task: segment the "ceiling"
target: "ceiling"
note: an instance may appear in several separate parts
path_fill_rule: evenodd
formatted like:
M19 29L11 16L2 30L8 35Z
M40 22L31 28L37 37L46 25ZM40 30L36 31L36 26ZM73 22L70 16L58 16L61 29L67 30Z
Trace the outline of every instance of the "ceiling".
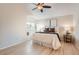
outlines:
M27 8L29 13L30 12L30 14L28 16L28 18L38 20L45 19L49 19L55 17L67 15L71 15L77 12L78 13L79 8L79 4L75 3L77 4L73 3L45 3L45 4L53 7L49 9L44 9L44 12L42 14L38 9L34 10L31 10L36 6L32 3L28 3L27 5L26 3L26 10Z

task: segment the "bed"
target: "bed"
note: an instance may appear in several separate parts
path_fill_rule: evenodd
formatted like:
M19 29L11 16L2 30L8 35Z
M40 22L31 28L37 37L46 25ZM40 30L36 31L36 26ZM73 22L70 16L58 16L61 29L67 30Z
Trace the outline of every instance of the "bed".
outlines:
M61 44L58 36L56 35L58 34L52 33L35 33L34 35L33 33L32 40L33 38L33 43L34 43L45 46L51 48L53 48L55 50L59 49L61 46Z

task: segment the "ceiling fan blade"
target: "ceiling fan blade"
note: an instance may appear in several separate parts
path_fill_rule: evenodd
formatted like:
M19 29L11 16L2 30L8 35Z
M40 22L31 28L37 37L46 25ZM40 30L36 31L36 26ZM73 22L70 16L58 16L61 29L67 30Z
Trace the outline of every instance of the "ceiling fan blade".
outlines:
M41 4L39 3L32 3L37 6Z
M51 8L51 6L43 6L43 8Z
M38 4L34 3L32 4L36 5Z
M42 5L44 5L44 3L39 3Z
M38 3L37 6L41 4L42 3Z
M38 9L36 8L38 7L31 9L33 10Z
M42 12L43 12L43 9L39 10Z

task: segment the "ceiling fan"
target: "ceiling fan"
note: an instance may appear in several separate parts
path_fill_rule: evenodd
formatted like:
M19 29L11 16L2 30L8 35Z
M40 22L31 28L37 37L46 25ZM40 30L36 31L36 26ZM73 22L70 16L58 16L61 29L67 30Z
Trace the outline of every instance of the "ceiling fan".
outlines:
M51 6L46 5L43 3L39 3L35 4L35 3L33 4L37 6L31 10L33 10L37 9L41 11L42 12L43 12L43 8L51 8Z

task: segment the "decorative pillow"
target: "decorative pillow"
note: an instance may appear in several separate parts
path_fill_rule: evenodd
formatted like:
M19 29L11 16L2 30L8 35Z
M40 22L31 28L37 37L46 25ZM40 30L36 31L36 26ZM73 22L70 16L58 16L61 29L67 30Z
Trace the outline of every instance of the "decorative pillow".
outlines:
M45 28L44 32L55 32L55 28Z

